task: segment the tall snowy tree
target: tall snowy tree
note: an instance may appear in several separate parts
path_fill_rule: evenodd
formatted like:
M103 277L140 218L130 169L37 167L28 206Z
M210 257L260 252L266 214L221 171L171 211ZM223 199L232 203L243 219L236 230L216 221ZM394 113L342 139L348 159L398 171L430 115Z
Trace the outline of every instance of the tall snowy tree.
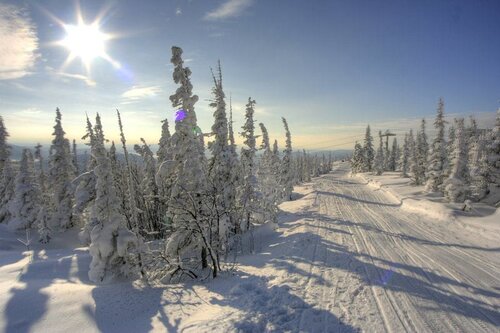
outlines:
M455 159L454 153L455 155L455 145L456 133L456 129L455 124L456 126L457 119L454 119L453 123L450 126L448 130L448 134L447 155L448 157L445 175L446 179L451 173L453 168L453 164Z
M161 137L159 143L159 148L157 152L158 163L159 165L163 162L171 159L171 157L168 153L170 140L171 136L169 129L169 126L168 119L164 119L163 121L162 119L162 128Z
M365 161L364 164L365 166L363 171L366 171L371 172L373 168L373 166L375 155L375 151L373 142L373 138L371 134L371 132L370 125L368 125L366 129L363 148Z
M72 161L75 172L75 175L79 175L80 174L79 169L77 151L77 146L76 141L77 140L73 139L72 144Z
M23 149L22 157L18 174L15 179L14 196L9 203L9 210L11 217L8 225L11 229L16 230L29 229L36 222L41 205L40 204L40 192L34 170L34 162L32 154L29 149Z
M58 107L56 110L56 122L53 133L54 137L52 141L51 150L52 154L50 155L48 177L48 181L52 194L52 208L53 214L51 220L51 225L64 229L71 227L72 223L72 197L71 181L73 180L75 172L72 162L72 158L70 152L69 141L64 137L65 135L61 122L61 113Z
M285 129L286 137L286 144L282 161L281 166L281 173L280 182L282 190L282 197L286 200L291 200L294 182L294 173L292 159L292 146L291 135L286 118L282 117L283 124Z
M416 144L413 156L412 167L411 169L412 173L412 178L415 185L421 185L425 183L425 174L427 163L428 153L428 149L427 136L425 132L425 119L422 119L420 131L418 131L417 135Z
M491 182L497 186L495 187L500 187L500 108L498 108L496 116L496 121L495 126L492 130L488 139L487 151L488 157L488 162L490 166L491 174Z
M241 152L241 160L243 177L241 189L239 194L240 202L243 212L242 230L247 230L250 228L252 215L256 207L256 197L255 188L257 188L257 180L255 174L256 137L254 133L255 129L253 115L254 117L254 109L256 102L249 97L246 107L245 122L241 136L245 139L243 144L247 147L242 147Z
M390 152L390 155L388 165L388 170L391 171L396 171L398 158L398 153L399 149L398 145L397 140L395 137L393 140L392 148Z
M6 159L3 165L3 169L0 180L0 223L8 222L10 220L11 216L9 208L9 204L14 196L14 185L15 175L11 163L10 159Z
M373 171L374 171L376 175L380 175L383 173L384 169L384 152L382 136L382 133L383 132L379 131L379 148L377 149L374 161L373 167Z
M207 187L206 176L206 162L203 143L197 132L197 121L194 106L198 100L198 96L192 94L192 86L190 79L191 72L189 68L183 66L182 49L178 47L172 47L172 56L171 61L174 65L173 80L180 85L174 94L169 97L173 105L183 117L176 122L175 131L171 138L171 147L174 164L173 171L175 178L168 206L168 215L172 222L174 232L168 240L166 253L170 256L172 265L173 273L182 268L182 260L187 251L194 249L201 249L201 259L202 267L206 267L208 256L211 260L213 277L217 275L219 265L217 254L211 246L209 236L210 232L205 209L203 202L203 197Z
M401 176L406 178L407 176L408 178L409 166L410 152L409 141L409 137L407 133L405 133L404 143L403 146L401 154L400 161Z
M10 218L10 213L8 207L8 202L12 199L14 191L14 185L13 172L11 163L10 158L10 147L7 143L7 139L9 135L5 126L2 116L0 114L0 223L7 222Z
M8 159L9 161L10 155L10 147L7 143L7 139L9 135L5 126L2 116L0 114L0 176L3 172L4 164L5 164Z
M351 159L351 170L353 174L360 172L362 172L364 168L364 162L363 149L361 145L357 142L355 144L353 155Z
M212 155L208 162L208 173L210 182L209 193L212 198L211 203L212 212L211 225L211 237L214 241L213 246L217 248L221 253L226 251L229 238L229 232L235 233L239 232L239 226L235 225L237 222L234 215L234 210L236 206L236 189L237 185L234 181L231 168L235 165L234 157L231 153L231 149L228 136L228 122L226 114L226 108L225 95L222 83L222 72L219 60L216 76L212 71L212 77L214 82L214 86L212 90L213 95L213 99L210 105L214 110L214 123L212 126L212 132L215 139L207 146Z
M489 192L489 184L491 176L491 169L488 163L488 157L486 151L486 139L484 135L481 135L478 139L473 145L470 156L471 156L470 161L471 194L474 199L478 201L484 198Z
M427 165L427 177L426 190L429 192L439 192L443 190L442 187L445 177L448 163L448 158L446 146L445 131L444 108L444 103L441 98L438 103L437 114L434 123L434 127L437 132L432 144L432 150Z
M277 217L278 207L277 209L278 194L277 189L279 188L276 176L273 173L273 154L271 150L268 132L264 124L260 123L259 125L262 132L262 143L260 149L264 151L261 157L258 170L259 190L262 199L259 205L263 220L262 222L268 221L277 222Z
M80 241L84 244L88 245L90 242L90 233L93 227L96 223L90 214L91 207L96 195L96 177L94 171L97 163L94 151L96 146L96 139L93 127L87 115L86 122L86 134L81 138L84 140L88 138L89 142L85 144L90 147L91 152L90 156L87 160L86 171L77 177L74 181L77 183L74 198L75 203L73 209L73 213L76 218L83 221L83 227L79 234Z
M470 192L469 185L470 187L470 181L468 165L468 157L467 140L464 125L464 118L459 118L456 123L456 134L454 146L453 163L453 167L449 176L444 183L445 187L445 195L451 202L463 202L468 196Z
M96 176L96 196L92 213L92 218L95 222L90 234L91 242L89 247L89 251L92 258L90 266L89 275L90 280L97 282L109 281L120 276L127 276L134 273L135 268L134 263L130 258L129 251L137 246L137 240L134 234L126 228L126 218L119 212L120 203L116 194L110 160L104 146L104 135L99 115L97 113L95 127L95 146L93 150L96 160L95 174Z

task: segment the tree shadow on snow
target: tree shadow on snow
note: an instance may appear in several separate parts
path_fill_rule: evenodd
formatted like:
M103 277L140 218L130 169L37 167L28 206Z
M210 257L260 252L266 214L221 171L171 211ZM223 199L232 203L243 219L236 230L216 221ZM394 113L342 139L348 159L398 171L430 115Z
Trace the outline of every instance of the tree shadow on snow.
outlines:
M39 252L34 252L32 262L29 263L19 277L19 281L25 284L24 288L13 288L8 292L12 295L7 304L4 315L6 322L6 333L22 333L32 331L32 327L43 317L47 310L48 295L40 290L49 286L57 279L69 279L72 256L64 256L60 253L56 251L47 251L48 253L43 255Z
M500 313L497 308L485 302L480 298L472 295L479 295L496 299L500 299L500 294L494 290L483 289L465 282L458 281L420 267L376 257L366 253L351 252L346 246L337 244L314 233L306 232L286 236L286 241L272 244L266 249L274 259L253 262L258 266L271 265L280 270L287 271L307 277L317 278L317 283L324 283L327 287L331 282L321 277L316 277L308 270L296 268L298 264L307 264L340 271L345 271L354 274L366 285L376 286L393 292L405 294L434 304L435 309L422 309L426 311L433 311L437 308L444 312L448 312L484 322L494 326L500 324ZM454 246L468 248L457 244L443 244L395 233L390 233L364 224L343 220L337 220L318 214L310 214L317 219L322 219L336 227L349 226L387 234L387 235L422 244L437 246ZM318 246L322 249L316 255L312 255L305 243L310 244L309 248ZM471 296L463 296L455 287L466 289L471 292ZM289 226L290 222L281 225L285 229ZM335 232L335 228L325 232ZM283 255L274 256L272 252ZM311 223L310 228L314 228L315 224ZM345 235L349 232L340 232Z

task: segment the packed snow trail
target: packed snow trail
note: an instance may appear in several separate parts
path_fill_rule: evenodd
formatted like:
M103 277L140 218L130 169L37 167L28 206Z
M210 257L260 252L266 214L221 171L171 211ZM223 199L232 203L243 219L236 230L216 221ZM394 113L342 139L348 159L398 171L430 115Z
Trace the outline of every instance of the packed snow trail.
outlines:
M376 301L378 313L383 320L384 330L396 332L500 332L500 248L484 248L477 244L468 244L455 235L447 234L446 225L417 214L409 213L401 209L400 205L381 191L365 186L355 179L347 177L348 170L346 165L341 165L334 173L317 179L315 185L319 215L316 221L319 225L328 225L350 233L350 239L354 244L353 261L361 263L363 270L355 277L362 280L362 285L371 288L371 295ZM330 234L327 238L333 240L338 236ZM343 271L347 268L334 264Z

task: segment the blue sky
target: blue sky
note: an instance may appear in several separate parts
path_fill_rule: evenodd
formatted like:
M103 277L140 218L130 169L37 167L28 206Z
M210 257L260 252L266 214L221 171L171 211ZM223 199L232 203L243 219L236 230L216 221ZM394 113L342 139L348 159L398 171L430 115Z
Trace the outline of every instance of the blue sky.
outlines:
M370 123L375 130L388 128L400 133L417 126L419 118L425 117L432 121L439 96L444 98L447 113L451 116L474 114L483 126L489 125L500 102L500 2L496 0L454 1L401 0L383 1L205 0L147 1L79 1L84 22L90 23L100 16L100 31L116 37L106 42L106 53L121 66L117 68L108 61L99 58L92 61L89 74L78 58L61 68L70 51L54 42L65 38L65 30L57 21L76 25L78 2L55 0L25 1L5 1L0 2L0 38L9 51L0 53L0 111L11 134L11 142L26 144L50 141L55 107L59 106L63 113L63 125L70 138L80 138L84 132L85 111L91 116L100 111L108 138L117 139L117 129L114 112L117 107L123 112L126 133L131 143L142 137L155 144L160 136L160 119L173 119L174 112L168 98L176 88L171 78L170 47L176 45L183 48L186 65L192 69L192 84L200 99L196 107L200 127L207 133L212 123L212 110L208 107L211 83L210 67L214 67L219 58L222 62L225 90L232 95L237 130L243 123L244 105L249 96L257 100L256 121L267 124L272 137L285 141L280 116L288 118L296 147L315 148L352 148L354 140L363 136L365 124Z

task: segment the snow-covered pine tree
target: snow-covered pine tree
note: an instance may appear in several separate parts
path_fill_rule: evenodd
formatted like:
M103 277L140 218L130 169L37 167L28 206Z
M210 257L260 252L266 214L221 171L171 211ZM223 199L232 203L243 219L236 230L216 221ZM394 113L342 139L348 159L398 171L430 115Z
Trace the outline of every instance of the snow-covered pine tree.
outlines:
M440 192L443 190L442 185L445 179L448 162L448 158L446 145L445 132L444 107L444 103L441 98L438 103L437 114L434 123L434 127L437 132L432 144L432 149L428 161L426 175L428 179L426 185L426 190L429 192Z
M278 190L277 188L278 194L277 199L280 204L283 201L282 198L282 192L280 188L280 176L281 162L279 148L277 139L275 139L273 144L272 155L272 172L277 182Z
M364 162L363 149L361 145L357 142L355 144L353 155L351 161L351 171L353 174L364 171Z
M468 155L473 157L470 158L470 168L471 190L472 197L477 201L479 201L485 197L489 192L490 173L491 173L490 167L488 163L488 157L486 151L486 139L484 135L481 135L473 144L471 151L472 152Z
M8 222L10 218L10 213L8 207L8 202L12 199L14 192L14 180L12 167L10 159L10 147L7 143L7 139L9 135L5 126L2 116L0 114L0 223L4 222Z
M373 166L375 155L375 151L373 141L373 137L371 133L370 125L368 125L366 129L363 148L365 161L364 163L364 167L363 171L367 171L370 172L373 170Z
M76 141L77 140L73 139L72 144L72 149L71 154L72 152L72 161L75 172L75 174L77 177L80 173L78 162L77 151L77 146Z
M0 176L3 172L4 164L7 162L5 161L10 159L10 147L7 143L7 139L9 135L5 126L3 119L3 118L0 114Z
M279 189L277 179L273 173L273 154L270 148L270 145L268 132L264 124L260 123L259 125L262 132L262 143L260 147L263 152L262 157L261 155L258 171L259 190L262 200L259 206L263 220L260 222L266 222L268 221L276 223L277 219L278 206L277 208L278 194L277 189Z
M412 168L412 178L415 185L420 185L424 184L426 180L425 177L426 165L427 167L428 149L427 136L425 132L425 119L422 119L420 131L417 133L417 137L416 144L413 157Z
M405 133L404 143L403 146L401 154L400 161L401 176L406 178L408 177L409 165L410 152L409 141L409 137L408 133Z
M222 83L222 72L219 60L217 71L217 77L212 70L212 75L214 86L212 89L213 99L209 106L215 109L213 114L215 123L211 126L214 139L208 147L212 155L208 162L209 189L210 203L212 212L210 220L211 239L213 240L213 245L220 253L224 253L228 249L229 233L230 229L234 233L239 231L238 226L232 225L231 222L237 222L230 220L231 214L236 205L236 190L237 184L231 182L232 178L231 166L235 162L230 160L231 156L230 148L228 138L228 122L226 114L226 108L225 95Z
M228 154L230 174L229 183L234 184L237 188L241 183L241 165L236 151L236 147L233 128L232 107L232 102L230 97L229 119L228 122L228 126L229 154ZM234 233L241 233L240 217L240 213L238 205L238 192L236 187L235 189L234 196L232 199L231 210L229 215L230 219L230 224L232 227Z
M254 109L256 102L249 97L248 102L246 106L245 123L242 128L243 132L240 133L244 140L244 145L247 147L242 147L241 152L241 161L243 176L241 190L239 194L239 201L243 211L242 230L247 230L251 227L252 216L256 208L256 195L255 190L257 187L257 180L255 174L256 137L254 133L255 129L253 115L254 117Z
M445 177L448 178L452 171L455 158L454 153L455 155L455 146L456 132L456 128L455 126L457 122L457 119L455 118L450 126L448 130L448 134L447 153L448 158L447 161L447 166L445 174Z
M382 136L382 132L380 130L379 132L379 148L377 149L372 169L376 175L382 175L382 174L384 170L384 152Z
M0 223L8 223L11 217L9 206L10 201L14 198L14 184L15 176L12 167L10 159L5 159L3 165L3 169L0 180Z
M444 183L445 196L452 202L463 202L468 196L470 192L469 185L470 187L470 176L468 166L468 155L467 140L464 125L464 118L459 118L456 123L456 134L454 146L454 154L453 167L449 176Z
M166 253L170 258L172 269L171 275L183 269L182 259L192 250L201 250L201 264L204 269L207 265L207 258L211 259L213 277L217 276L219 266L217 253L211 246L209 236L210 232L206 209L203 202L207 187L206 174L206 162L203 143L196 132L197 122L194 105L198 100L198 96L193 95L190 79L191 72L189 68L183 66L182 49L174 46L172 50L172 56L171 61L174 66L173 80L180 85L174 94L170 96L172 106L185 115L183 119L176 122L175 131L171 138L171 145L173 160L173 173L175 177L168 206L168 216L172 222L173 233L167 243Z
M133 233L126 228L126 218L120 212L120 203L116 193L110 160L104 146L104 135L99 115L97 113L95 127L95 138L93 150L96 161L96 166L94 170L96 178L96 196L92 213L92 219L96 222L90 233L91 242L89 247L89 251L92 258L90 266L89 275L90 280L97 283L108 281L120 276L128 276L135 273L135 264L130 258L129 251L137 246L137 239Z
M495 126L492 130L488 139L487 151L488 157L488 162L490 166L491 176L490 181L498 187L500 187L500 108L498 108L496 116L496 121Z
M141 176L140 187L141 192L140 201L141 205L138 207L144 212L145 216L144 219L148 226L148 232L153 235L154 233L160 234L163 232L162 227L162 219L165 212L160 205L159 196L159 190L155 180L156 172L157 169L156 162L154 155L149 146L143 138L141 138L142 145L134 144L134 150L142 157L143 161Z
M388 166L388 170L391 171L396 171L398 158L398 153L399 149L398 145L397 140L395 137L393 140L392 148L390 152L390 154Z
M109 156L114 179L114 183L117 191L117 195L119 199L120 203L120 213L124 215L127 219L127 228L132 229L129 216L130 216L130 212L128 206L127 188L126 181L126 173L121 161L118 158L116 150L116 146L113 140L109 150Z
M51 218L51 225L59 228L66 229L72 226L72 202L73 196L71 186L71 181L73 180L75 172L72 162L72 158L70 153L69 142L65 137L65 133L61 123L61 113L58 107L56 110L56 116L52 144L50 149L52 153L49 160L48 185L50 186L52 199L52 210L53 214Z
M292 146L291 135L288 124L285 118L282 117L283 124L285 129L286 137L286 144L281 165L281 172L280 183L282 191L282 195L283 199L287 200L291 200L293 198L291 196L293 191L294 179L295 178L292 157Z
M163 121L162 119L162 126L161 137L159 143L159 148L157 152L157 155L158 165L168 160L171 160L171 156L169 156L168 152L169 148L169 144L171 136L169 129L169 126L168 119L164 119Z
M85 172L78 176L75 180L77 184L74 196L75 203L73 209L73 215L83 222L83 226L79 234L80 241L87 246L90 242L90 232L97 222L93 220L90 211L91 207L96 195L96 177L94 170L97 164L94 150L96 146L96 139L92 124L87 115L86 122L86 133L82 138L82 140L89 140L87 144L90 148L91 152L89 158L88 158Z
M29 229L36 222L40 208L40 192L34 170L34 162L32 154L29 149L23 149L22 158L20 162L20 167L15 179L14 192L14 196L9 203L9 210L11 217L8 224L9 228L13 230L18 230Z

